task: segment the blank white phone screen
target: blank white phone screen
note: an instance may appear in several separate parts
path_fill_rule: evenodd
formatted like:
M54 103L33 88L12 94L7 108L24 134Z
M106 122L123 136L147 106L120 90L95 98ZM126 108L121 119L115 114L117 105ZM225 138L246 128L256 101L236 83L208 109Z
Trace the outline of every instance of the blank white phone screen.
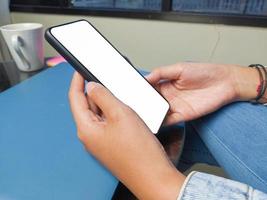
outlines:
M86 68L107 88L119 99L134 110L145 123L153 133L157 133L169 108L167 101L140 75L107 41L86 21L83 20L52 28L51 31L52 36L56 38L61 44L66 49Z

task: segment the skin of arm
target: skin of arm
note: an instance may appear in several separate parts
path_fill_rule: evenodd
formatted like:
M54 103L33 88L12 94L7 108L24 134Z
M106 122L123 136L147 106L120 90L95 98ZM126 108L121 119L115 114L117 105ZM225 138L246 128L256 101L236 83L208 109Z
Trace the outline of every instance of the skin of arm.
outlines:
M87 95L85 95L84 90L85 85L84 80L78 73L75 72L69 92L70 105L77 128L78 137L84 145L87 150L94 156L136 195L139 199L168 200L175 200L178 196L181 188L185 179L184 175L177 171L168 158L161 145L156 138L134 111L114 97L108 90L99 84L91 82L87 84ZM166 124L171 124L200 117L204 115L212 112L229 103L236 101L247 101L255 98L257 94L256 89L259 83L259 78L256 69L232 65L221 65L197 63L179 63L174 65L158 68L153 71L147 78L150 83L169 101L171 108L166 120Z
M253 68L244 67L236 65L209 64L205 63L178 63L173 65L157 68L150 73L146 78L168 101L170 105L170 111L166 120L166 124L173 124L178 122L192 120L208 114L217 110L223 106L232 102L239 101L246 101L254 99L257 95L257 87L259 83L259 76L257 70Z
M75 73L70 87L69 96L71 108L77 127L78 137L83 143L86 149L94 156L105 166L123 183L140 199L167 200L174 200L178 197L180 189L185 179L184 175L177 171L168 158L163 148L160 143L134 111L114 97L109 91L100 84L91 82L87 84L87 97L84 93L84 79L77 73Z
M256 98L257 94L257 88L259 84L259 75L256 69L255 68L243 67L238 67L240 68L233 69L236 78L235 79L236 88L237 92L235 101L250 101Z

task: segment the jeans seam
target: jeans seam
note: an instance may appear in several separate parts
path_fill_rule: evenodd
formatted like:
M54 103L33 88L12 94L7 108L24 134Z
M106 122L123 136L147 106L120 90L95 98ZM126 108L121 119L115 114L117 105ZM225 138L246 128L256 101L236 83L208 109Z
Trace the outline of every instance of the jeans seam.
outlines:
M228 151L235 160L239 161L242 165L244 167L249 171L250 171L253 176L265 185L267 185L267 182L266 182L263 180L248 167L247 166L245 163L232 153L232 151L222 142L221 141L207 125L207 127L208 131L212 133L213 136L217 141L218 142L227 150L225 151ZM196 123L193 123L195 128L198 129L198 127L194 124ZM202 120L201 119L198 119L199 122L200 120L202 124Z

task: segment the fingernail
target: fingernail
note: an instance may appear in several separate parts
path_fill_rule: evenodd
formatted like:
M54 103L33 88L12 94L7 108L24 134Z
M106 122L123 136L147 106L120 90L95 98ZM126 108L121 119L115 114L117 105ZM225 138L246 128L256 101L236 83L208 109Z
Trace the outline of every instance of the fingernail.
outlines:
M86 88L87 92L89 93L90 92L96 87L97 83L96 83L92 81L91 81L87 83Z

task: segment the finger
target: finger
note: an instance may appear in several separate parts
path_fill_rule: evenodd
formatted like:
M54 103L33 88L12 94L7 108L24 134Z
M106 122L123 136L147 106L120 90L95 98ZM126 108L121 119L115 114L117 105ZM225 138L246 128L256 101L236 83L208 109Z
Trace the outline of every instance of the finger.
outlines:
M105 120L105 116L104 118L103 114L99 108L87 94L86 96L87 100L89 107L89 108L95 115L99 121L103 121ZM87 91L87 86L86 89ZM88 95L88 90L87 93Z
M164 125L172 125L180 122L184 122L185 120L184 116L180 113L170 113L172 114L168 115L164 122Z
M107 119L111 119L115 117L116 113L118 113L120 109L124 104L115 97L110 91L100 84L98 83L93 82L89 82L87 85L87 90L89 98L96 104L96 106L100 108L104 115Z
M89 110L89 108L86 97L84 93L84 80L82 76L76 72L75 72L70 86L69 93L70 106L75 120L77 125L79 126L80 124L88 122L88 124L92 124L93 125L96 120L96 118L94 114Z
M171 65L157 68L150 73L150 74L146 76L146 78L151 84L155 84L159 82L161 80L174 80L178 79L183 70L183 69L185 66L185 64L183 63L178 63L180 64Z
M90 110L94 113L98 115L100 114L100 111L96 104L92 101L88 95L86 95L87 100L89 107Z

